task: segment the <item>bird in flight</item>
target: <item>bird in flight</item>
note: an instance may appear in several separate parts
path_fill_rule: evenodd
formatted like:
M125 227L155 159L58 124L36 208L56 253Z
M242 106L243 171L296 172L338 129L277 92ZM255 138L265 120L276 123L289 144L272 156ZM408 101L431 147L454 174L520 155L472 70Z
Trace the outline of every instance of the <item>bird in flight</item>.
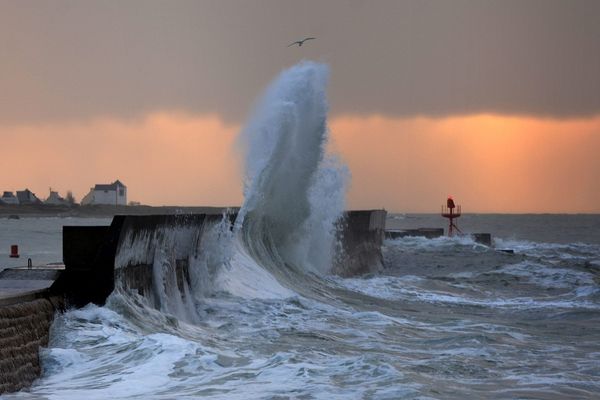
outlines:
M287 47L289 47L297 44L299 47L303 45L305 41L317 39L313 37L308 37L301 40L296 41L288 45Z

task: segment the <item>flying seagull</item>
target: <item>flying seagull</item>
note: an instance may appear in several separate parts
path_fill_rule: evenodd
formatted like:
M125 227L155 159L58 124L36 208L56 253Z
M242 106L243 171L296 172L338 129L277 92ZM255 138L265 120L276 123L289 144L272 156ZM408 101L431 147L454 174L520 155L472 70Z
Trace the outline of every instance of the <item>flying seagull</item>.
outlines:
M297 44L299 47L302 46L305 41L317 39L313 37L308 37L301 40L297 41L296 41L288 45L287 47L289 47Z

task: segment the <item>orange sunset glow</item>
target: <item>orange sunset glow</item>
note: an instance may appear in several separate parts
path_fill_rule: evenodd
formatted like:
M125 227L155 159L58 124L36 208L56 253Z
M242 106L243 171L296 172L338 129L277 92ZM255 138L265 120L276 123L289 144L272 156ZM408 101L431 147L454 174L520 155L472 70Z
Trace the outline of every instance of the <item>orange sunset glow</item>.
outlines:
M443 118L397 118L346 115L330 119L331 151L338 153L350 169L352 177L348 193L348 208L378 208L404 212L435 212L447 194L452 193L469 212L562 212L585 213L600 211L600 159L595 155L600 147L600 117L563 120L483 115ZM2 177L5 190L20 190L24 185L45 198L49 187L62 192L72 189L78 200L96 183L111 182L118 177L129 186L130 199L153 205L239 205L242 201L242 160L235 143L241 126L226 123L216 115L196 116L165 112L131 120L104 119L81 123L4 126L0 128L4 143L0 151L1 168L12 172Z
M83 123L37 125L0 128L5 144L0 151L1 167L14 171L3 179L6 190L16 190L24 185L39 195L46 197L49 187L60 192L72 190L79 201L95 183L109 183L118 178L128 186L131 200L153 205L171 204L176 205L203 204L238 205L241 198L238 159L234 154L233 143L239 127L226 125L216 116L193 117L175 114L153 114L138 120L123 121L106 119Z
M404 120L379 117L364 118L348 117L336 119L332 122L335 143L348 162L353 173L351 203L357 207L376 206L378 199L382 206L394 210L404 210L416 212L436 212L438 205L430 199L443 200L448 193L454 194L470 212L597 212L600 208L600 160L594 155L600 147L600 117L565 121L485 115L437 119L416 118ZM372 177L384 177L381 181Z

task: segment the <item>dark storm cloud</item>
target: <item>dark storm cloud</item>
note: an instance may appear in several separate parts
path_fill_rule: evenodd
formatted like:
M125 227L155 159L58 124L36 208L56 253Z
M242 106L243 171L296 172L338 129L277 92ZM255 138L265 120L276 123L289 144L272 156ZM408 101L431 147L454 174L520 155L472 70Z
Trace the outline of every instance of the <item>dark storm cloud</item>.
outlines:
M149 111L171 109L196 113L214 112L236 120L242 120L259 92L276 73L303 58L319 59L332 65L330 96L334 113L381 113L396 116L429 115L436 116L484 112L565 117L600 113L600 2L596 1L349 1L332 1L97 1L22 1L0 2L0 122L21 122L88 118L105 116L134 117ZM287 43L307 35L319 38L301 47L286 48Z

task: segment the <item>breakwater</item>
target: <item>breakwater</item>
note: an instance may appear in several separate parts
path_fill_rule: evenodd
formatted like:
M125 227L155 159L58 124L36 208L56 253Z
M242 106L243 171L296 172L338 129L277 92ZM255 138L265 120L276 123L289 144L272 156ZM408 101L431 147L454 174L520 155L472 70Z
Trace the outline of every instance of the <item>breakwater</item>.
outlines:
M0 393L16 391L28 386L41 374L41 368L39 358L39 348L48 345L49 331L55 312L63 306L62 296L55 296L50 292L49 288L55 281L62 271L50 268L43 269L6 269L0 272Z
M216 238L219 243L221 238L232 233L237 214L226 215L202 214L136 216L115 216L110 226L65 226L63 230L63 261L66 269L7 269L0 274L0 393L17 391L30 385L42 372L39 360L39 348L47 345L50 327L55 313L65 308L81 307L89 303L103 305L116 286L145 297L155 308L176 314L173 308L189 300L189 289L211 274L210 264L222 260L204 245ZM338 243L333 261L332 272L345 277L379 270L383 264L381 248L384 236L386 211L382 210L346 211L336 225ZM190 269L191 265L204 267ZM164 306L165 299L171 304Z
M338 237L339 249L334 259L333 272L342 276L352 276L372 272L379 270L383 267L383 259L381 248L385 234L386 210L369 210L367 211L349 211L345 213L338 224Z
M216 254L203 254L214 252L207 249L205 243L213 239L215 235L223 236L233 229L236 214L224 216L199 214L195 215L127 216L121 222L119 238L114 263L110 266L117 282L125 289L132 290L145 297L156 308L164 307L164 298L182 297L181 301L186 301L190 288L197 285L197 281L205 281L207 276L212 273L208 257L218 258L217 262L222 262ZM332 273L343 276L352 276L377 271L383 267L383 259L381 249L384 237L386 212L382 210L346 211L336 225L338 242L333 259ZM192 263L197 267L190 271Z
M51 301L47 298L28 300L28 298L17 298L15 304L0 304L0 393L17 391L28 386L40 375L41 371L39 356L39 348L47 345L49 337L49 331L54 315L55 309Z
M205 243L217 236L225 236L233 227L236 215L223 216L215 215L165 215L148 217L128 216L123 220L114 263L115 280L124 290L131 290L144 297L154 308L166 310L165 298L176 303L174 307L182 307L181 302L189 301L189 292L196 288L214 272L210 265L211 261L221 263L220 255L210 254L215 250L207 250ZM336 225L338 242L333 259L332 272L341 276L353 276L380 270L383 266L383 258L381 250L384 236L386 211L382 210L346 211Z

